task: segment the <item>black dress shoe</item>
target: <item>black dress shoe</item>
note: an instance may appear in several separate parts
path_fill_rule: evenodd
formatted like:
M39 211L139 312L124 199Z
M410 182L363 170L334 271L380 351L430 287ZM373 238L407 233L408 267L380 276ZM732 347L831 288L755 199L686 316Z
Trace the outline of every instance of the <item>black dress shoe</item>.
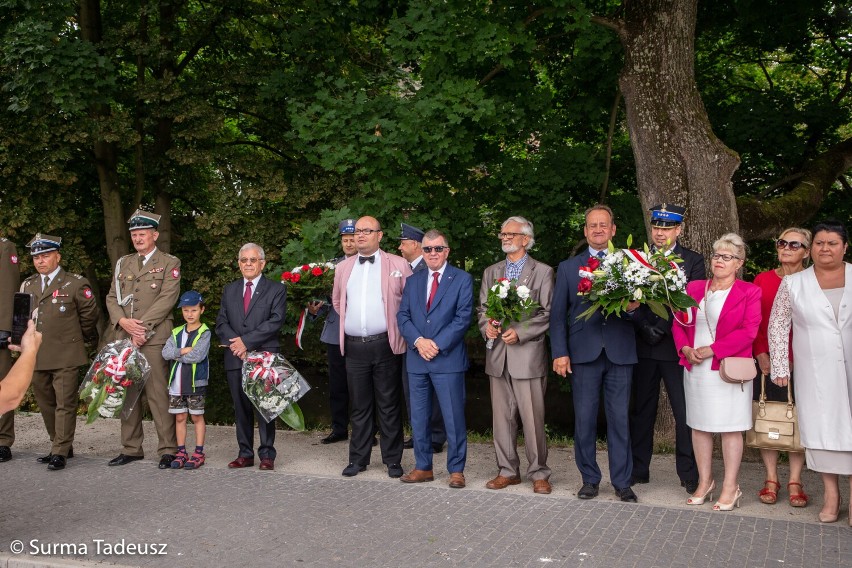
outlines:
M578 493L578 499L591 499L597 497L599 493L599 485L590 483L584 483Z
M53 455L50 460L47 467L50 470L60 470L65 468L66 464L66 458L62 456L58 455Z
M639 501L636 495L630 487L625 488L615 488L615 492L621 501L626 502L630 502L635 503Z
M649 476L633 476L631 480L631 486L638 484L647 484L651 481L650 480Z
M338 433L332 432L331 434L321 440L321 444L330 444L338 442L348 440L348 434L344 433Z
M356 476L360 472L366 471L366 466L358 465L353 463L349 463L346 468L342 471L342 476L352 477Z
M681 486L685 488L686 492L690 494L694 494L697 490L699 485L699 480L681 480Z
M165 454L161 456L158 466L159 469L171 469L171 463L175 460L175 456L171 454Z
M442 453L444 448L444 444L442 443L434 443L432 444L433 454L437 454Z
M388 476L391 478L401 478L404 472L400 464L390 464L386 467L388 467Z
M108 466L122 466L134 461L142 460L144 456L133 456L121 454L108 462Z
M9 446L0 446L0 462L4 462L8 461L12 459L12 455L11 450Z
M36 458L36 462L46 464L50 462L53 456L52 452L47 455ZM67 457L69 459L74 457L73 447L69 449Z
M403 449L413 449L414 445L413 438L408 438L404 440L403 445Z

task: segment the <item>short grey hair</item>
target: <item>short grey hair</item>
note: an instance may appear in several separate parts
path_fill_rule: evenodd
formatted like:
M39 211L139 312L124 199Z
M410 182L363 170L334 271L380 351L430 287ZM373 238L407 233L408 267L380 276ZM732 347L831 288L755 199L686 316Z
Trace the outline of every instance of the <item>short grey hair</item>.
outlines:
M261 246L251 242L243 245L240 249L237 256L239 260L243 253L249 250L257 250L259 255L259 260L265 260L265 252Z
M449 242L447 236L442 232L437 229L429 229L424 235L422 240L435 240L440 238L443 239L446 245L449 246ZM422 244L422 242L418 244Z
M728 233L723 235L713 243L713 251L716 252L720 250L728 250L734 252L735 255L744 261L746 257L747 249L746 245L742 237L735 233Z
M504 221L501 226L501 232L509 222L515 222L521 224L521 233L529 237L530 240L528 244L525 248L525 250L529 250L533 248L535 244L534 231L534 226L532 222L521 216L511 216Z

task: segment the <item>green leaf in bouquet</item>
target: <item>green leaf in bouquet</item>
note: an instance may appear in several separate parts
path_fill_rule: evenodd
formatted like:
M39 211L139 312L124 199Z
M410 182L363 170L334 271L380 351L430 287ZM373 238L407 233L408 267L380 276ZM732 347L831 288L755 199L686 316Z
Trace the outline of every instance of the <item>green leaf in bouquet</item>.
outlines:
M653 300L647 300L646 304L647 304L654 314L667 321L669 320L669 316L668 311L664 305L660 302Z
M692 297L684 292L677 290L669 292L669 297L674 308L685 309L692 307L696 307L698 304Z
M577 320L581 319L581 318L587 321L591 318L594 313L598 311L602 307L598 304L595 304L577 316Z
M648 242L644 243L643 244L644 252L648 255L650 255L650 249L647 243Z
M98 409L103 403L107 396L106 385L100 385L100 389L97 396L93 398L88 408L87 415L87 424L93 423L99 416ZM88 393L92 393L90 389Z
M611 240L609 240L608 243L608 251L609 253L613 253L615 252L615 248Z
M306 427L305 426L304 416L299 406L295 401L289 405L287 407L279 416L291 429L298 431L304 431Z
M628 235L626 243L627 244L627 248L631 248L633 240L633 238L632 233Z

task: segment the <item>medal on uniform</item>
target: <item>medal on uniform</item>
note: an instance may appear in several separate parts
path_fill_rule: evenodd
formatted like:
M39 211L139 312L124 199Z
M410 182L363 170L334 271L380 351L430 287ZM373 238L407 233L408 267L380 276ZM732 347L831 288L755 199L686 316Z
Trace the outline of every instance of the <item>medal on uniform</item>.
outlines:
M57 303L57 298L59 290L55 290L52 294L52 303L55 304Z
M60 312L65 312L66 310L66 309L65 305L61 305L59 309Z
M153 289L156 289L157 288L157 284L155 283L153 283L149 286Z

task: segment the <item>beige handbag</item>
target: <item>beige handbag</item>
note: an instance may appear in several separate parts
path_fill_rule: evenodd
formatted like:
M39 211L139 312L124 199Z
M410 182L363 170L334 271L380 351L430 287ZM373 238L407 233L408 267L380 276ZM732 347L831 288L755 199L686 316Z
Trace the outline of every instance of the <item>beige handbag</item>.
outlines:
M739 384L743 391L745 383L753 380L757 375L757 369L755 359L748 357L726 357L721 360L719 371L720 378L727 383ZM705 319L712 339L715 343L715 334L705 311ZM706 308L706 298L709 288L710 280L707 280L705 287L705 310Z
M787 385L787 402L778 402L766 401L765 388L765 376L761 374L761 392L759 400L752 403L753 427L746 432L746 446L754 448L798 452L805 451L800 442L796 409L792 397L790 380Z

